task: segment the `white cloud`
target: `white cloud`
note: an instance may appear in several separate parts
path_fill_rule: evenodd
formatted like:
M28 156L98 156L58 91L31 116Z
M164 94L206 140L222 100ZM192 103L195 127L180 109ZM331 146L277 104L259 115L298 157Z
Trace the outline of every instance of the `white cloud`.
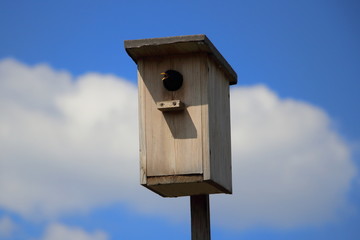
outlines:
M76 82L63 73L58 73L45 66L31 68L12 60L6 60L1 63L0 72L0 90L9 94L2 96L0 104L0 154L1 158L0 179L0 205L5 208L29 217L52 217L65 212L80 211L111 202L122 200L125 193L132 189L139 188L137 181L137 144L138 140L136 115L137 111L136 87L125 81L111 76L91 74L78 78ZM53 93L46 98L46 109L42 101L30 101L43 91L47 93L48 87ZM22 83L40 78L36 82L46 82L47 88L42 86L40 91L37 84L22 87ZM21 96L23 92L27 99L12 96L10 92L16 92ZM59 91L51 90L52 81Z
M16 228L16 224L8 217L6 216L4 216L0 218L0 237L4 237L6 238L10 237L12 233L13 233Z
M56 223L49 225L42 239L43 240L96 240L106 240L108 239L107 234L103 232L98 230L92 233L89 233L79 228L70 227L57 223Z
M86 211L99 206L120 201L132 205L140 211L171 216L187 216L188 198L172 199L162 199L139 185L138 147L137 91L135 86L118 77L92 73L73 79L68 73L58 72L45 65L30 67L13 60L3 60L0 64L0 190L0 207L16 212L26 217L49 218L72 212ZM234 88L231 95L232 115L233 183L234 195L221 195L212 197L213 222L235 228L251 226L261 224L268 226L285 227L322 223L336 217L338 211L347 206L346 195L355 170L350 158L347 145L332 128L330 119L321 109L298 101L281 99L265 86Z
M318 224L335 219L341 211L348 207L346 197L350 182L355 174L355 167L351 161L349 149L345 143L333 129L329 117L320 109L309 104L289 99L281 99L264 86L255 86L255 87L235 89L232 93L232 112L233 174L234 196L216 196L215 201L215 219L219 219L218 223L230 227L248 227L254 225L261 225L277 227L288 227ZM221 221L226 217L228 221Z

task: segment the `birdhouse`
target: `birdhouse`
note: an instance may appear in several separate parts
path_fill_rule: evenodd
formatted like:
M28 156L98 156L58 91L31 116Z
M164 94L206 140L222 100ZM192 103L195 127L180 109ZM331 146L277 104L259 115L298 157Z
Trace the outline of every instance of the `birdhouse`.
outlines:
M127 52L137 65L138 74L140 136L140 166L141 184L164 197L172 197L219 193L232 193L230 118L229 85L237 84L237 75L227 62L205 35L183 36L134 40L125 40L125 48Z

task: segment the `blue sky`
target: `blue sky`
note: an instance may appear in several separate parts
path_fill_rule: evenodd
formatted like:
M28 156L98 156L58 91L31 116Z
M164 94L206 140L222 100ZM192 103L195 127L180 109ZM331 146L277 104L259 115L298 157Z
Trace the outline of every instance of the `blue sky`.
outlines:
M360 60L360 4L355 1L133 1L1 1L0 2L0 110L0 167L0 239L90 239L94 240L119 239L190 239L189 199L161 199L138 184L137 128L136 91L136 66L126 53L123 46L123 40L196 34L206 34L238 74L239 84L232 88L233 169L235 193L231 196L212 196L212 239L358 239L360 235L360 184L358 172L360 164L359 92Z

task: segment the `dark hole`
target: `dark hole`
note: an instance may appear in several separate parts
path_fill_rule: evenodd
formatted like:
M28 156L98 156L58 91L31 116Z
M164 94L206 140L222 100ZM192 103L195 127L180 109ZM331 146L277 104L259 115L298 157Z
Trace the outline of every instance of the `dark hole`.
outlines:
M167 70L166 72L162 73L163 77L162 79L164 87L168 90L171 91L175 91L181 88L183 82L183 78L182 74L174 70Z

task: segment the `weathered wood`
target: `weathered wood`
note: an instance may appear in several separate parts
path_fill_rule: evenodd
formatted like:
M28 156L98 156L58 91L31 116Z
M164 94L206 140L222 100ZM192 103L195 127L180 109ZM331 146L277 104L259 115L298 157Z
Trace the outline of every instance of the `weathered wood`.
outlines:
M152 177L148 177L147 181L148 185L168 184L175 183L190 183L201 182L203 181L203 177L202 174L196 174L192 175L180 175L168 176Z
M179 174L200 174L203 172L202 167L202 158L201 113L201 97L198 93L200 90L200 79L203 74L197 70L204 61L204 57L196 55L173 56L169 56L165 58L149 59L142 61L139 69L142 80L139 84L144 91L145 98L141 104L145 105L145 131L145 138L140 141L145 141L147 154L146 172L147 176L163 176ZM178 91L172 92L165 89L162 85L160 73L168 69L175 69L182 73L185 80L182 87ZM188 107L180 112L162 112L157 109L156 102L175 100L179 99Z
M140 155L140 184L145 185L147 180L146 165L146 130L145 132L146 127L145 123L146 115L146 106L144 103L146 100L146 90L144 85L143 82L144 81L141 75L139 70L137 71L138 79L138 87L139 119L139 141L140 147L139 145ZM139 61L138 64L138 69L142 69L143 61Z
M230 84L237 84L237 75L230 65L216 48L207 37L206 35L200 34L199 35L177 36L173 37L155 38L148 39L128 40L124 41L125 48L130 57L137 63L139 59L145 58L146 57L176 55L194 53L206 53L210 55L215 61L219 67L219 68L223 70L227 76Z
M158 110L163 111L161 112L174 111L180 111L184 109L185 108L185 104L179 100L171 100L169 101L161 101L156 103L157 105Z
M172 197L219 193L232 193L230 122L229 84L234 83L237 78L220 58L216 49L204 35L190 36L126 41L125 46L128 53L137 63L138 67L139 102L140 132L140 164L141 184L164 197ZM182 86L177 91L169 91L164 87L161 73L169 70L179 71L183 78Z
M218 188L214 186L210 184L207 182L192 182L188 183L176 183L170 184L148 185L143 185L147 188L160 195L164 197L174 197L189 196L201 194L208 194L209 192L213 194L219 193L223 193L226 191L218 190L222 188Z
M191 196L190 198L191 212L191 232L192 240L210 240L211 238L210 221L210 210L209 195L197 195L195 196Z
M205 177L203 178L206 180L210 179L223 186L231 192L232 190L231 152L230 113L230 95L226 75L221 71L219 69L214 62L209 59L208 66L209 66L208 85L208 107L209 131L210 159L209 157L210 165L210 172L211 174L209 178Z
M148 177L147 182L144 186L153 191L164 197L170 197L191 196L191 195L223 193L230 193L230 191L215 182L211 180L203 180L202 175L179 175L174 176L170 176Z

